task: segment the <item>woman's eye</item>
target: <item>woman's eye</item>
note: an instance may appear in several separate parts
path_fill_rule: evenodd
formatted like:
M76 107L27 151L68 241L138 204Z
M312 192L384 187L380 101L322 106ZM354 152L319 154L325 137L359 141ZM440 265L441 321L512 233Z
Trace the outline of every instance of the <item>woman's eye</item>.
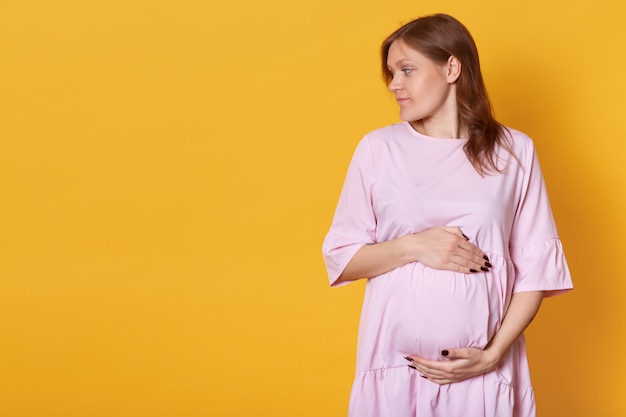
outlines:
M405 75L409 75L412 71L413 70L409 68L405 68L401 70Z

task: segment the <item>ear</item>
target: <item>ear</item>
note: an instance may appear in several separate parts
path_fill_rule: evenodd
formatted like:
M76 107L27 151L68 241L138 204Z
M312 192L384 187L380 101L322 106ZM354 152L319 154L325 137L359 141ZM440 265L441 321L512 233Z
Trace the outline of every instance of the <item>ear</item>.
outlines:
M461 75L462 67L460 60L454 56L450 56L447 63L447 71L446 76L448 83L452 84L452 83L456 82L460 75Z

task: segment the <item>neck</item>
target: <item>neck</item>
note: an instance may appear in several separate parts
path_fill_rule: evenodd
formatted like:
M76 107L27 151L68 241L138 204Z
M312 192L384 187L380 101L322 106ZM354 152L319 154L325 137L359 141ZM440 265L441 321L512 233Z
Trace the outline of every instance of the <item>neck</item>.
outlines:
M462 124L457 116L446 121L441 120L439 121L428 119L424 119L410 122L410 125L418 132L430 137L452 139L466 139L470 137L468 131Z

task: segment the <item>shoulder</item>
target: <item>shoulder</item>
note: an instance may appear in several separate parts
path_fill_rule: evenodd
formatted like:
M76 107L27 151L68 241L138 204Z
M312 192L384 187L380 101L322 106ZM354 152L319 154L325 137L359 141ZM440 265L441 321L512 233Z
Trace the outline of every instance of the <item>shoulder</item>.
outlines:
M510 147L520 161L526 161L534 156L535 150L534 144L532 138L525 133L521 131L505 126L504 129L504 141L510 145Z
M357 145L352 158L352 164L367 165L374 167L382 163L390 152L390 150L396 147L399 139L405 134L402 123L398 123L373 130L364 135Z
M405 137L410 136L410 132L405 123L398 123L386 126L371 131L366 134L361 141L358 147L369 147L374 153L392 147Z
M509 139L514 146L533 146L532 139L525 133L521 131L514 129L510 127L504 126L505 137Z
M408 134L407 129L407 124L402 122L394 124L375 129L366 134L365 137L372 141L389 141L396 137L403 136Z

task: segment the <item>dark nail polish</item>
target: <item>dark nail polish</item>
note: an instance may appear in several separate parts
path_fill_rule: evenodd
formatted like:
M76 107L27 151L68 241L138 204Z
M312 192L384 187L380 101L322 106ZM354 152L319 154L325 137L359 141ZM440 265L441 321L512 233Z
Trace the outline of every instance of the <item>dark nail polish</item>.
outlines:
M462 235L468 242L469 240L469 238L465 235L462 233Z
M413 359L409 358L411 357L405 356L404 359L408 361L413 362Z
M479 271L472 269L470 269L470 272L472 273L476 273Z
M416 367L412 365L408 365L408 367L413 369L416 370L418 369Z
M489 272L489 269L485 267L481 267L481 270L485 272Z
M442 356L447 356L449 355L449 351L447 350L442 350L441 353Z
M483 258L485 260L488 262L490 261L488 257L486 256L488 255L484 255Z
M493 266L489 263L491 262L485 262L485 266L489 268L490 268Z

